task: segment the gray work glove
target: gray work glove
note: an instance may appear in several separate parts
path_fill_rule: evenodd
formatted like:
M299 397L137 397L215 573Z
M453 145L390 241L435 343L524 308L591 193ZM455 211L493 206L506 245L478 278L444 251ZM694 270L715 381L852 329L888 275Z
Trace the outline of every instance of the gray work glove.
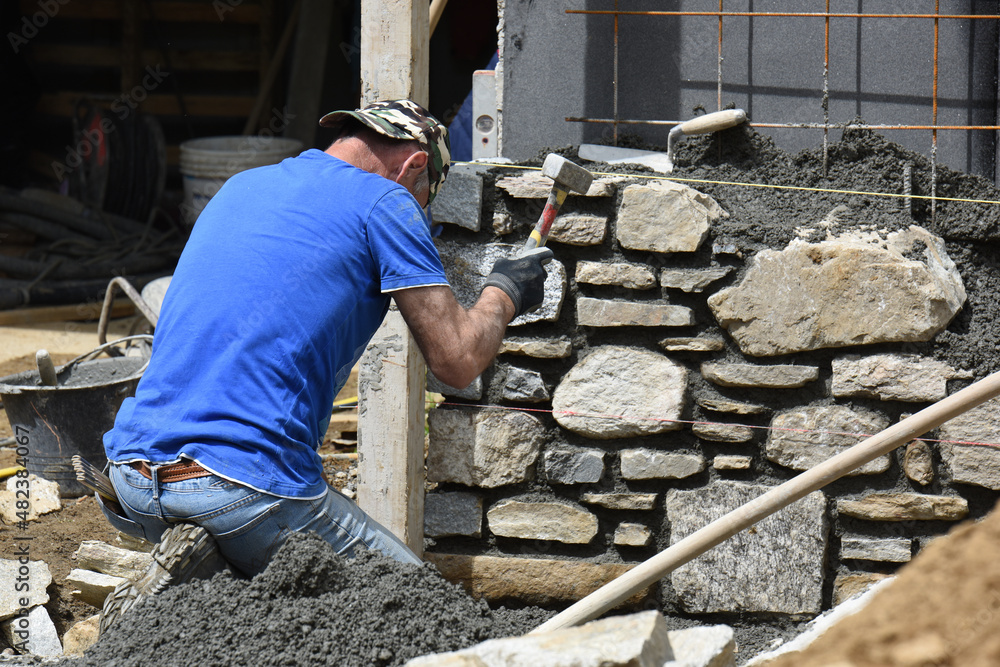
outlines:
M544 283L547 273L543 266L552 259L553 253L548 247L534 248L521 256L510 258L503 258L496 261L484 286L494 286L504 291L511 299L515 307L517 317L540 306L544 297Z

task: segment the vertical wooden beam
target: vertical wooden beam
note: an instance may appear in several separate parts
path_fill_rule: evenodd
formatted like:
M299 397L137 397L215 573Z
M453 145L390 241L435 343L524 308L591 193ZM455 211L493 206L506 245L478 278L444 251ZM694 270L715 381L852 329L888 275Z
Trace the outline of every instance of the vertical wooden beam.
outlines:
M313 148L319 117L328 110L320 110L322 94L325 83L325 73L327 61L327 52L333 38L331 30L334 5L330 0L302 0L291 65L291 71L288 94L288 110L290 118L284 132L284 136L302 140L306 148Z
M423 359L399 312L393 306L363 356L359 376L359 423L358 430L359 472L358 502L361 508L403 540L418 555L422 555L423 541L425 366ZM362 105L378 100L407 98L426 106L429 98L429 10L426 0L361 0L361 75Z

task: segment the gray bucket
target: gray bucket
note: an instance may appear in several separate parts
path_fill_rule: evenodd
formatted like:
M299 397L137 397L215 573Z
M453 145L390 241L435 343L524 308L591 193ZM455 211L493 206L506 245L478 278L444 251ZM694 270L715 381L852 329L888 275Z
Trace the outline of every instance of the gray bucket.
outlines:
M102 436L113 427L117 412L125 398L134 395L137 385L147 362L145 358L124 356L65 364L57 373L57 386L42 386L38 371L34 370L0 378L0 397L19 447L27 447L26 467L29 472L58 483L61 497L74 498L88 494L89 490L77 481L71 459L76 453L102 470L107 463Z

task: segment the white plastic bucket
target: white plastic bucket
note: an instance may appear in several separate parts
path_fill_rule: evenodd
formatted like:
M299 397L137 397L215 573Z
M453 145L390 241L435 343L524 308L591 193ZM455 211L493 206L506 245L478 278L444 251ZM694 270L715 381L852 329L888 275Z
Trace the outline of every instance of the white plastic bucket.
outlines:
M223 136L192 139L180 144L180 171L183 178L184 199L183 214L188 225L193 225L207 203L218 191L229 177L247 169L277 163L286 158L298 155L304 146L301 141L289 138L257 136Z

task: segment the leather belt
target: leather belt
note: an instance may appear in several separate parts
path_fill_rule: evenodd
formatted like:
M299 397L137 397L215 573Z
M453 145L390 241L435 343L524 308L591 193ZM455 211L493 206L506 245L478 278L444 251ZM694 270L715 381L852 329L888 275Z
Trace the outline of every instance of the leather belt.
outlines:
M165 483L188 480L213 474L201 466L195 461L185 461L159 467L157 471L157 477L160 482ZM137 461L127 464L146 478L152 480L152 471L148 463L144 461Z

